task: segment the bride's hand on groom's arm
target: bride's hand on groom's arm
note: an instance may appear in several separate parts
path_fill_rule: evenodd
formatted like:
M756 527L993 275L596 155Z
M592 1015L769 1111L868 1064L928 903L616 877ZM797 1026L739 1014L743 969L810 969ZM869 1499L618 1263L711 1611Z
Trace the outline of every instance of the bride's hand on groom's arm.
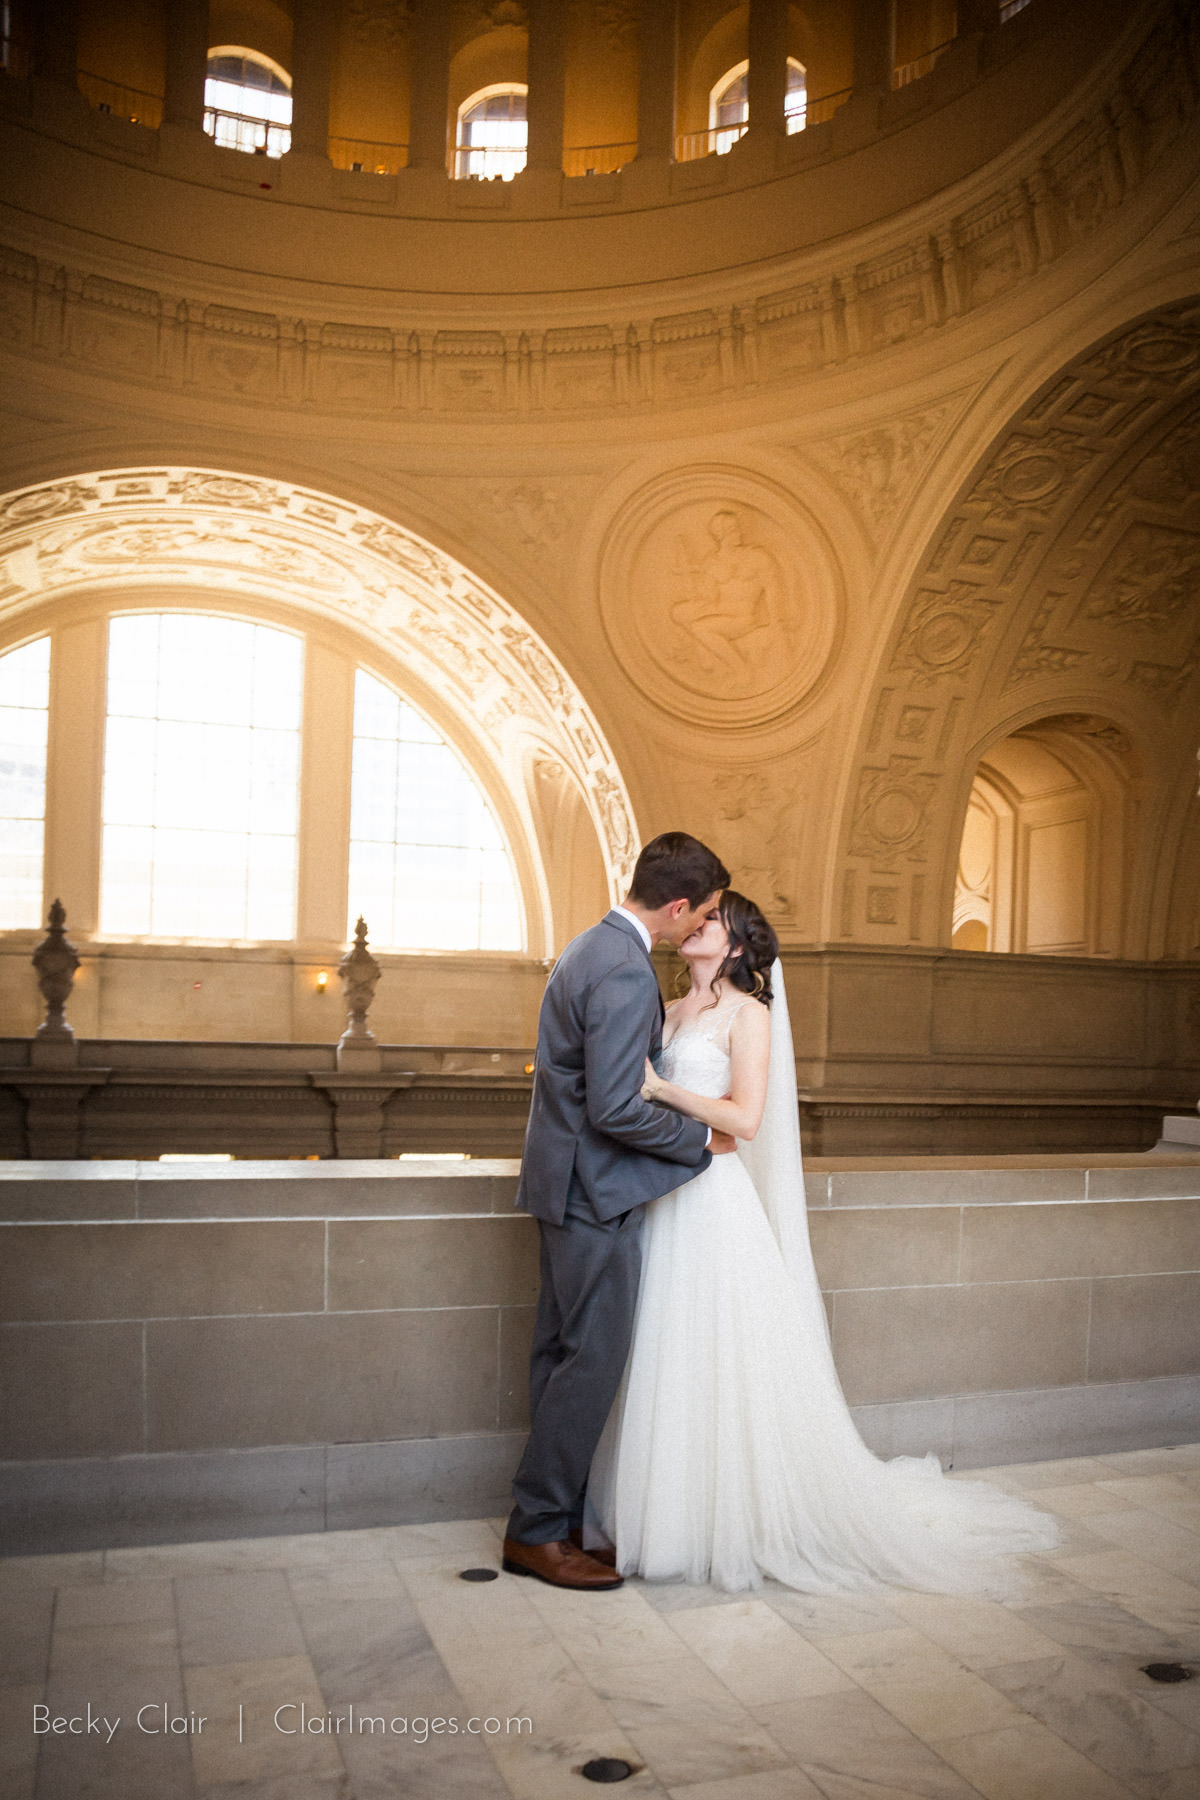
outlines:
M737 1139L729 1133L713 1127L708 1148L713 1156L725 1154L735 1151L737 1147Z
M649 1102L659 1102L661 1094L666 1085L662 1078L654 1068L650 1060L646 1059L644 1067L644 1079L641 1091L642 1098Z

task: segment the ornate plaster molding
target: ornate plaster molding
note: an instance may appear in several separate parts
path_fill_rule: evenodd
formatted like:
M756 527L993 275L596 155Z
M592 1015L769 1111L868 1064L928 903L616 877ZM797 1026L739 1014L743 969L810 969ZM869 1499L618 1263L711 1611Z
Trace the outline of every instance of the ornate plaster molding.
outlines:
M635 686L651 704L697 726L757 726L785 714L810 697L830 668L841 627L843 603L837 560L823 530L807 508L783 488L734 468L692 466L652 482L626 503L611 526L601 552L600 599L602 617L613 654Z
M623 892L639 843L629 795L599 725L570 674L516 610L451 557L397 523L328 495L281 482L208 469L161 468L101 472L12 492L0 499L0 632L17 636L22 616L53 595L104 591L135 607L176 591L185 605L202 592L221 605L256 599L346 623L407 670L451 725L451 736L494 771L494 785L523 803L522 771L536 754L551 758L575 779L597 832L614 897Z
M1080 715L1085 694L1091 720L1129 751L1128 720L1140 721L1139 745L1153 757L1153 745L1188 728L1181 707L1200 670L1200 303L1188 302L1144 318L1073 360L1011 422L949 509L901 604L866 708L842 850L842 934L930 942L939 925L928 913L956 856L961 817L954 811L971 745L1030 718ZM905 889L889 917L870 909L871 876L885 872Z

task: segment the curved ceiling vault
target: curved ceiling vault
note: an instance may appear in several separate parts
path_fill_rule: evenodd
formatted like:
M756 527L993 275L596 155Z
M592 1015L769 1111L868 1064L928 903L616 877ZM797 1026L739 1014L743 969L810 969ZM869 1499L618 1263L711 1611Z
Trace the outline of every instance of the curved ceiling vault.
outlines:
M941 521L900 604L865 707L843 826L836 897L842 935L862 942L948 943L955 864L970 784L979 756L991 742L1043 716L1092 714L1116 722L1137 747L1145 773L1140 812L1143 867L1135 875L1123 955L1154 956L1168 897L1154 890L1154 872L1174 866L1174 847L1161 839L1183 820L1175 791L1193 781L1200 660L1200 302L1190 301L1143 317L1071 361L1012 419Z

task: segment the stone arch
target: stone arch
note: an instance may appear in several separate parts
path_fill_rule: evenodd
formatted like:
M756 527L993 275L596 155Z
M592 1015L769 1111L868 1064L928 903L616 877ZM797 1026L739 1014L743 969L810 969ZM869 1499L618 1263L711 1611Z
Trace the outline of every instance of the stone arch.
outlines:
M1083 712L1042 717L995 739L979 758L965 809L954 894L951 943L955 947L1007 952L1118 955L1123 946L1127 894L1130 884L1130 803L1136 787L1136 761L1128 736L1109 720ZM970 928L978 923L986 928L983 942Z
M943 944L950 940L954 879L970 783L984 747L1039 718L1089 714L1119 725L1137 749L1141 787L1119 955L1162 955L1166 903L1157 888L1177 861L1183 784L1191 780L1192 726L1200 690L1200 304L1193 299L1146 314L1071 359L1025 402L966 480L929 538L894 612L863 707L858 746L849 780L838 867L841 935L865 942Z
M411 697L463 755L502 818L513 851L527 916L527 950L543 957L561 946L582 906L592 912L624 893L639 843L625 782L595 717L568 671L513 607L450 555L392 520L326 493L228 470L160 466L93 472L17 490L0 498L0 566L4 571L3 647L29 637L49 608L82 597L119 593L190 605L217 602L337 627L361 646L365 658ZM561 807L546 806L546 768L553 767L571 817L575 860L594 893L569 896L553 871Z

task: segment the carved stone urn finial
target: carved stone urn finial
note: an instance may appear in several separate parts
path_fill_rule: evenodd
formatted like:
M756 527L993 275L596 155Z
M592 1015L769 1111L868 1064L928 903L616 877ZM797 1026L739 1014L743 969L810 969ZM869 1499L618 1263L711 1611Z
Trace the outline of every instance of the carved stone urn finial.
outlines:
M354 947L341 959L338 967L348 1014L348 1023L340 1041L340 1046L375 1046L376 1040L366 1023L366 1016L381 976L380 966L367 948L368 927L361 915L356 923Z
M39 987L47 1006L46 1017L37 1030L37 1038L71 1042L75 1033L65 1018L65 1007L71 993L75 974L81 961L76 948L65 935L65 908L57 897L50 908L48 934L33 953L32 962L38 974Z

